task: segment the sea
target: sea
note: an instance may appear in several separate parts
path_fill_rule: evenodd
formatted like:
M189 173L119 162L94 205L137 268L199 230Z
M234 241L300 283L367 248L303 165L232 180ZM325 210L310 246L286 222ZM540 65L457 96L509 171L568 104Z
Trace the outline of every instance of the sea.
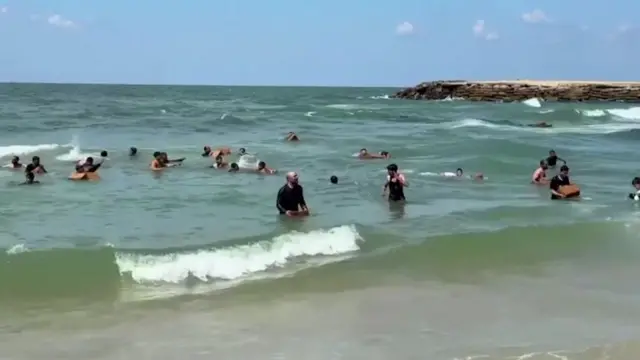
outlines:
M486 103L452 99L441 101L414 101L389 98L398 89L366 88L1 84L0 89L0 161L7 165L14 155L26 163L38 155L49 173L38 177L40 184L22 187L24 172L0 168L0 356L3 360L34 359L293 359L406 360L501 359L639 359L640 350L640 204L628 199L633 177L640 176L638 149L640 137L640 106L622 103L548 103L536 98L517 103ZM581 201L551 201L547 188L530 185L531 174L552 148L568 163L572 180L582 189ZM287 171L297 171L312 216L293 219L279 217L275 199ZM229 156L248 171L234 174L210 168L211 159L200 156L204 145L247 149L248 156ZM408 179L405 205L391 204L381 195L388 164L396 163ZM98 182L74 182L67 179L78 159L98 155L103 150L109 151ZM186 157L182 165L154 174L148 169L154 151L166 151L171 158ZM391 153L387 160L360 160L354 155L363 148ZM461 167L468 174L483 172L485 181L440 176ZM259 160L279 171L273 177L249 172ZM300 142L283 141L289 130L298 133ZM542 120L553 128L527 127ZM140 150L135 158L127 154L133 145ZM332 174L339 178L339 184L330 184Z

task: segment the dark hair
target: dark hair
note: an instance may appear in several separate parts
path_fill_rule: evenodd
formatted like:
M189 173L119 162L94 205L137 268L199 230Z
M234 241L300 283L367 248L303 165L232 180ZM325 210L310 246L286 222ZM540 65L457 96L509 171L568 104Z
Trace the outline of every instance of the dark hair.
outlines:
M137 152L137 148L135 147L130 147L130 154L136 154Z
M390 154L386 151L382 151L379 153L383 156L386 156Z
M235 163L230 164L230 167L233 169L239 169L239 168L238 164L234 162Z
M394 163L389 165L388 164L387 169L388 171L392 171L397 172L398 170L398 166Z
M333 174L330 178L330 182L334 184L337 184L338 182L338 177L334 175Z
M86 160L87 162L91 162L91 163L94 161L93 157L87 157Z
M363 148L359 151L367 151L367 149L365 148Z
M242 153L246 152L246 149L242 147L242 148L239 149L239 152Z
M266 163L264 161L260 161L258 164L259 167L265 167L266 165Z
M32 161L39 161L40 160L39 156L33 156L32 159Z
M569 171L569 167L566 165L562 165L560 169L560 171Z
M541 167L543 167L547 165L545 160L543 159L542 161L541 159L539 163Z
M640 184L640 177L634 177L631 184L634 186L637 184Z
M456 172L463 172L463 169L462 168L458 168L457 167Z
M108 156L108 152L106 150L102 150L104 151L101 151L100 156L102 157L106 157Z

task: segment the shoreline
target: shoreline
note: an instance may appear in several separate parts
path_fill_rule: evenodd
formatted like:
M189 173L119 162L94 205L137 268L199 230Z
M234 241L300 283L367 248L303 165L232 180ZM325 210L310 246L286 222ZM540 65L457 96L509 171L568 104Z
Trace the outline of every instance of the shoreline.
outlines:
M449 98L461 98L471 101L487 101L494 102L501 101L505 102L522 101L533 98L538 98L547 101L609 101L640 102L640 82L626 81L587 81L565 80L519 80L473 81L438 81L424 82L400 91L391 96L393 98L419 100L443 100Z

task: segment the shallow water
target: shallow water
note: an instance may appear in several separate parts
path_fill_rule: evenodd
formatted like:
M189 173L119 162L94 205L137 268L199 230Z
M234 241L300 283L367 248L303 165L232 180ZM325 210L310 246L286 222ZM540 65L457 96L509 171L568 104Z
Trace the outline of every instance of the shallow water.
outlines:
M637 164L634 147L640 126L640 108L622 104L547 104L535 100L512 104L490 104L459 101L422 102L387 99L393 89L25 85L1 85L0 90L0 161L7 162L14 153L25 161L38 154L49 171L38 186L17 186L24 175L8 170L0 171L0 244L5 250L0 261L0 308L4 320L0 332L0 344L7 359L64 358L111 359L150 356L169 359L179 356L237 358L347 358L458 359L483 355L498 359L533 354L532 359L568 358L573 359L636 358L639 337L638 285L638 206L625 199ZM207 168L211 161L199 155L203 145L241 147L281 172L298 170L313 216L301 221L283 221L277 215L274 196L284 180L281 175L232 174ZM537 163L552 148L569 163L573 180L583 188L583 202L551 203L547 191L527 184ZM390 207L380 195L387 163L396 162L409 179L406 207ZM104 149L110 152L99 183L77 183L66 180L75 160ZM187 157L184 165L155 176L147 169L152 151L165 150L172 157ZM468 174L481 171L489 178L483 182L441 178L436 174L462 167ZM361 148L392 153L392 160L359 161L353 155ZM299 144L281 141L287 131L296 131L302 140ZM543 130L522 126L541 120L555 125ZM141 149L137 159L126 156L130 145ZM341 180L332 186L327 179L335 173ZM24 350L33 341L44 346Z

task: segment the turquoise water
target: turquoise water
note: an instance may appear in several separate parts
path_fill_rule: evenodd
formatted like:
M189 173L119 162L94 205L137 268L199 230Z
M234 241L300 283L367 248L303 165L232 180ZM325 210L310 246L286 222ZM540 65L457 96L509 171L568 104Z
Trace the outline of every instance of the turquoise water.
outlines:
M4 85L0 86L0 160L7 164L13 154L25 161L38 154L49 171L37 186L18 186L24 174L6 169L0 172L0 284L0 310L5 320L0 341L9 358L39 358L53 353L62 358L178 357L264 358L265 353L278 358L419 358L450 359L482 354L500 358L538 352L533 358L550 358L549 351L568 351L570 358L596 359L605 349L621 359L634 355L635 339L640 339L638 287L638 207L625 198L637 173L636 144L640 127L640 108L624 104L476 103L459 100L437 102L392 100L385 97L397 89L50 85ZM584 198L581 202L551 202L547 190L529 185L531 173L552 147L570 164L573 181L582 187ZM280 171L280 175L232 174L208 168L211 160L201 157L202 145L244 147L254 156L240 161L246 167L261 159ZM298 171L313 216L298 221L282 220L275 209L275 195L284 182L283 172ZM397 163L410 182L405 207L391 207L380 195L388 163ZM97 183L77 183L66 180L75 160L105 149L110 154ZM187 158L184 165L154 176L148 169L153 150ZM482 172L489 178L483 182L446 179L436 174L462 167L467 173ZM390 152L393 159L362 161L352 156L361 148ZM282 141L288 131L298 132L301 143ZM23 350L28 340L44 343L43 349ZM523 126L541 120L555 127L542 129ZM106 349L111 342L147 343ZM128 157L129 146L139 147L138 158ZM329 184L331 174L340 177L339 185Z

